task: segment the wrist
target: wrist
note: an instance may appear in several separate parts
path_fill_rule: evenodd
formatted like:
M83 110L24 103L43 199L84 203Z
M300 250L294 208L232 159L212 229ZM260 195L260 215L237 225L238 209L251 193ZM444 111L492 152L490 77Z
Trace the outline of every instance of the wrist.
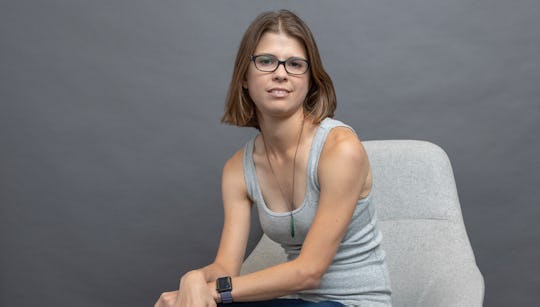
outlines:
M180 280L179 289L182 292L189 291L187 290L196 288L200 289L204 289L204 285L208 282L204 279L203 273L202 275L201 272L195 271L189 271L182 276Z
M185 277L192 277L203 278L205 277L204 273L200 270L196 269L197 270L192 270L185 273L184 276Z
M225 277L221 277L216 280L216 292L218 293L219 297L219 301L223 304L229 304L233 302L232 293L231 294L233 287L232 282L232 278L229 276L223 276Z
M211 294L213 298L216 303L221 303L221 297L216 288L215 282L208 282L207 285Z

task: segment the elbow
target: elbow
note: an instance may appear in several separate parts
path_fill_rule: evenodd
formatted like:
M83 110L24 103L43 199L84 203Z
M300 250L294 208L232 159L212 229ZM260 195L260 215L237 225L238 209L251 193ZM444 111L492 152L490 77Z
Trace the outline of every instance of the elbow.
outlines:
M325 270L318 269L313 267L311 267L304 265L300 265L297 271L298 279L299 282L297 284L299 288L297 289L298 291L318 288L321 282L323 276L325 272Z
M305 279L305 281L304 286L302 290L304 290L315 289L319 287L321 281L321 277L312 275L311 275Z

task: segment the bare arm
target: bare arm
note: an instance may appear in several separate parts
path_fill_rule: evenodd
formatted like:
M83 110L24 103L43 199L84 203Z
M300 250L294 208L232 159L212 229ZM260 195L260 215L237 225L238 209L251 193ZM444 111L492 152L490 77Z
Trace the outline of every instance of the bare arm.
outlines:
M162 293L155 306L178 306L211 305L220 298L215 289L215 279L224 276L238 276L244 256L249 232L251 207L251 202L248 198L243 175L242 152L238 151L225 165L222 178L222 193L224 213L224 224L219 248L214 262L202 268L187 272L180 280L179 290Z
M213 263L208 266L201 269L205 276L207 282L214 282L218 277L227 276L236 276L239 274L244 257L250 228L251 208L252 203L248 196L243 172L242 151L239 151L227 162L223 170L222 183L222 195L224 211L224 223L220 243L216 257Z

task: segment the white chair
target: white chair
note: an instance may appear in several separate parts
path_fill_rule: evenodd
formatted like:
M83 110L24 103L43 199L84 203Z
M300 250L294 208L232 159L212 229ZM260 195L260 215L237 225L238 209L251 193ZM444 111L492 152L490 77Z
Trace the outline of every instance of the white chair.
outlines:
M476 264L474 255L465 229L451 164L445 152L438 146L425 141L403 140L363 141L371 163L374 181L373 191L379 218L379 227L383 235L382 247L386 252L392 287L393 306L482 306L484 295L484 280ZM285 261L286 257L280 246L263 235L257 246L245 261L242 270L243 274Z

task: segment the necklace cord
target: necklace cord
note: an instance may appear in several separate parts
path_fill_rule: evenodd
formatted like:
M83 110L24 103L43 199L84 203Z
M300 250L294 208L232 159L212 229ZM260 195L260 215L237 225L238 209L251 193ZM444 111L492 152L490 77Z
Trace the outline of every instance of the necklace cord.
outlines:
M291 237L294 238L295 234L294 220L293 213L294 208L295 186L296 161L298 151L305 123L305 119L304 119L300 130L295 151L293 159L292 189L292 198L290 202L289 202L279 181L276 175L268 155L268 147L265 140L264 135L261 133L262 138L265 149L265 155L273 176L277 183L282 197L289 207L290 209L290 217Z

